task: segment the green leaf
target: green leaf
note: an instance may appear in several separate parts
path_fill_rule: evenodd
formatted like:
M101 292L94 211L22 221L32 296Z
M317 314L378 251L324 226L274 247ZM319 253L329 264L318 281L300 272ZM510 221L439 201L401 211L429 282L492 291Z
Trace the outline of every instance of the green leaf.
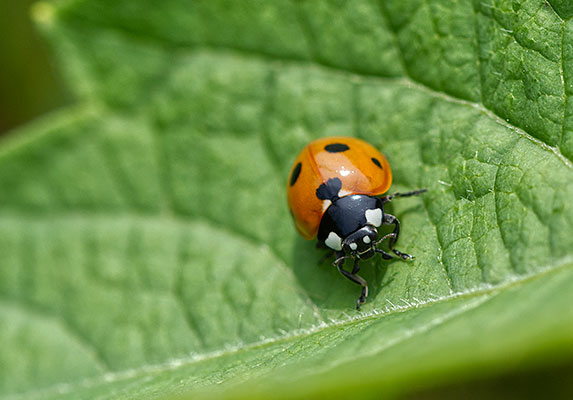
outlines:
M207 397L242 398L401 395L430 387L524 371L573 360L573 102L569 101L573 68L573 11L566 1L374 1L187 1L181 0L124 2L89 0L37 4L33 13L49 38L77 104L23 128L0 146L0 396L13 399ZM363 261L361 273L370 284L370 296L360 312L353 309L359 290L327 264L317 265L322 254L295 233L285 202L285 180L295 155L310 139L328 135L350 135L364 138L386 153L394 171L393 191L429 188L424 197L395 200L389 209L403 222L398 248L417 256L414 262Z

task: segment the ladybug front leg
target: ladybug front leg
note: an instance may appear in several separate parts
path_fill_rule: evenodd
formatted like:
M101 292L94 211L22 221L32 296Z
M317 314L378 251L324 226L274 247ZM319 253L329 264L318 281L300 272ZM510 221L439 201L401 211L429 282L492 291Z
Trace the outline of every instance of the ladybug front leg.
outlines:
M381 222L385 225L394 225L394 231L392 231L392 235L389 242L388 241L388 246L393 253L400 257L404 260L412 260L415 258L409 254L403 253L395 249L394 246L400 235L400 221L394 216L390 214L384 214L384 218Z
M387 225L394 225L394 229L392 233L385 236L376 243L377 244L381 242L386 238L390 238L389 245L389 249L395 254L405 260L412 260L414 257L408 254L401 252L393 248L398 238L400 229L400 225L399 221L395 216L388 214L384 214L382 224ZM380 198L382 208L385 203L390 202L393 198L400 197L404 197L417 196L425 193L428 189L421 189L413 191L404 193L394 193ZM384 258L388 259L389 254L381 250L377 249L375 251L382 254Z
M386 239L395 237L397 235L394 233L390 233L385 235L374 243L374 251L382 255L383 259L390 260L394 258L394 257L385 251L376 247Z
M395 254L400 257L404 260L411 260L415 258L408 254L401 252L393 248L399 236L400 228L400 224L398 219L394 216L390 214L385 214L382 223L385 225L394 225L394 229L389 239L389 249Z
M343 262L346 258L350 258L350 256L345 256L337 259L334 263L340 273L350 280L362 286L362 290L361 295L358 300L356 309L360 309L361 304L364 304L367 296L368 296L368 286L366 281L361 277L355 274L360 270L358 263L359 259L356 258L354 262L353 272L351 273L347 271L342 268Z

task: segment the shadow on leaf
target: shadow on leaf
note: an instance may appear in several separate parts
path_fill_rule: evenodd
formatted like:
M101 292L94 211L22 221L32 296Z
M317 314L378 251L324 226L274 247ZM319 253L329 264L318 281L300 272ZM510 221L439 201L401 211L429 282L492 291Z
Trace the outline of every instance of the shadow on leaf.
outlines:
M322 309L338 310L348 312L353 311L357 300L360 294L360 286L343 277L332 264L334 257L325 258L329 251L316 247L316 240L308 241L298 237L293 252L293 271L301 286L315 305ZM384 288L391 285L397 273L387 276L388 268L393 263L403 263L399 259L389 260L384 260L380 257L376 256L368 260L361 261L359 275L367 281L369 286L369 297L361 309L366 310L379 303L374 301L384 290ZM384 226L379 229L379 236L392 232L393 226ZM419 205L403 211L401 215L419 210ZM385 211L393 215L394 210L390 203ZM352 267L352 261L348 261L344 268L350 271ZM387 241L379 246L389 252Z
M298 238L293 253L293 271L301 286L307 293L312 302L322 309L334 309L344 311L353 311L357 300L360 294L360 286L350 281L341 275L332 264L334 260L334 254L331 258L325 259L326 250L315 248L315 242ZM386 274L388 263L377 258L360 262L361 270L358 274L369 282L370 299L374 298L377 294ZM350 270L352 266L351 262L347 262L346 269ZM369 301L361 307L368 308Z

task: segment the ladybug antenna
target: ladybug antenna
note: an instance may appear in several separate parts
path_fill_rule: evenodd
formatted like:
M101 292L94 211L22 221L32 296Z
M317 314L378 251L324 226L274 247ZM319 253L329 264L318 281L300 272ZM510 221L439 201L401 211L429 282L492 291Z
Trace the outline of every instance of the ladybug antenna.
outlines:
M316 190L316 196L321 200L327 200L334 201L339 198L338 194L342 187L342 181L338 178L332 178L327 180L327 182L322 183Z

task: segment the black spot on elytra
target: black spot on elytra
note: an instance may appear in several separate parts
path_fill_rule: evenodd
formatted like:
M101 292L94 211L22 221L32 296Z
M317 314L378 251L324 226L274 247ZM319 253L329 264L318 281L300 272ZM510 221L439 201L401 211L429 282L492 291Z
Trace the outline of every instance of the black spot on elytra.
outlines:
M326 151L332 153L343 152L349 149L350 148L346 145L341 143L333 143L326 145L324 148Z
M297 164L292 172L290 179L290 186L293 186L296 182L300 174L302 166L301 162L297 163Z
M383 168L380 162L377 158L372 157L371 159L375 165L376 165L380 168L383 169Z
M331 178L326 182L320 185L316 190L316 196L321 200L329 200L333 201L338 198L338 194L342 186L342 181L338 178Z

